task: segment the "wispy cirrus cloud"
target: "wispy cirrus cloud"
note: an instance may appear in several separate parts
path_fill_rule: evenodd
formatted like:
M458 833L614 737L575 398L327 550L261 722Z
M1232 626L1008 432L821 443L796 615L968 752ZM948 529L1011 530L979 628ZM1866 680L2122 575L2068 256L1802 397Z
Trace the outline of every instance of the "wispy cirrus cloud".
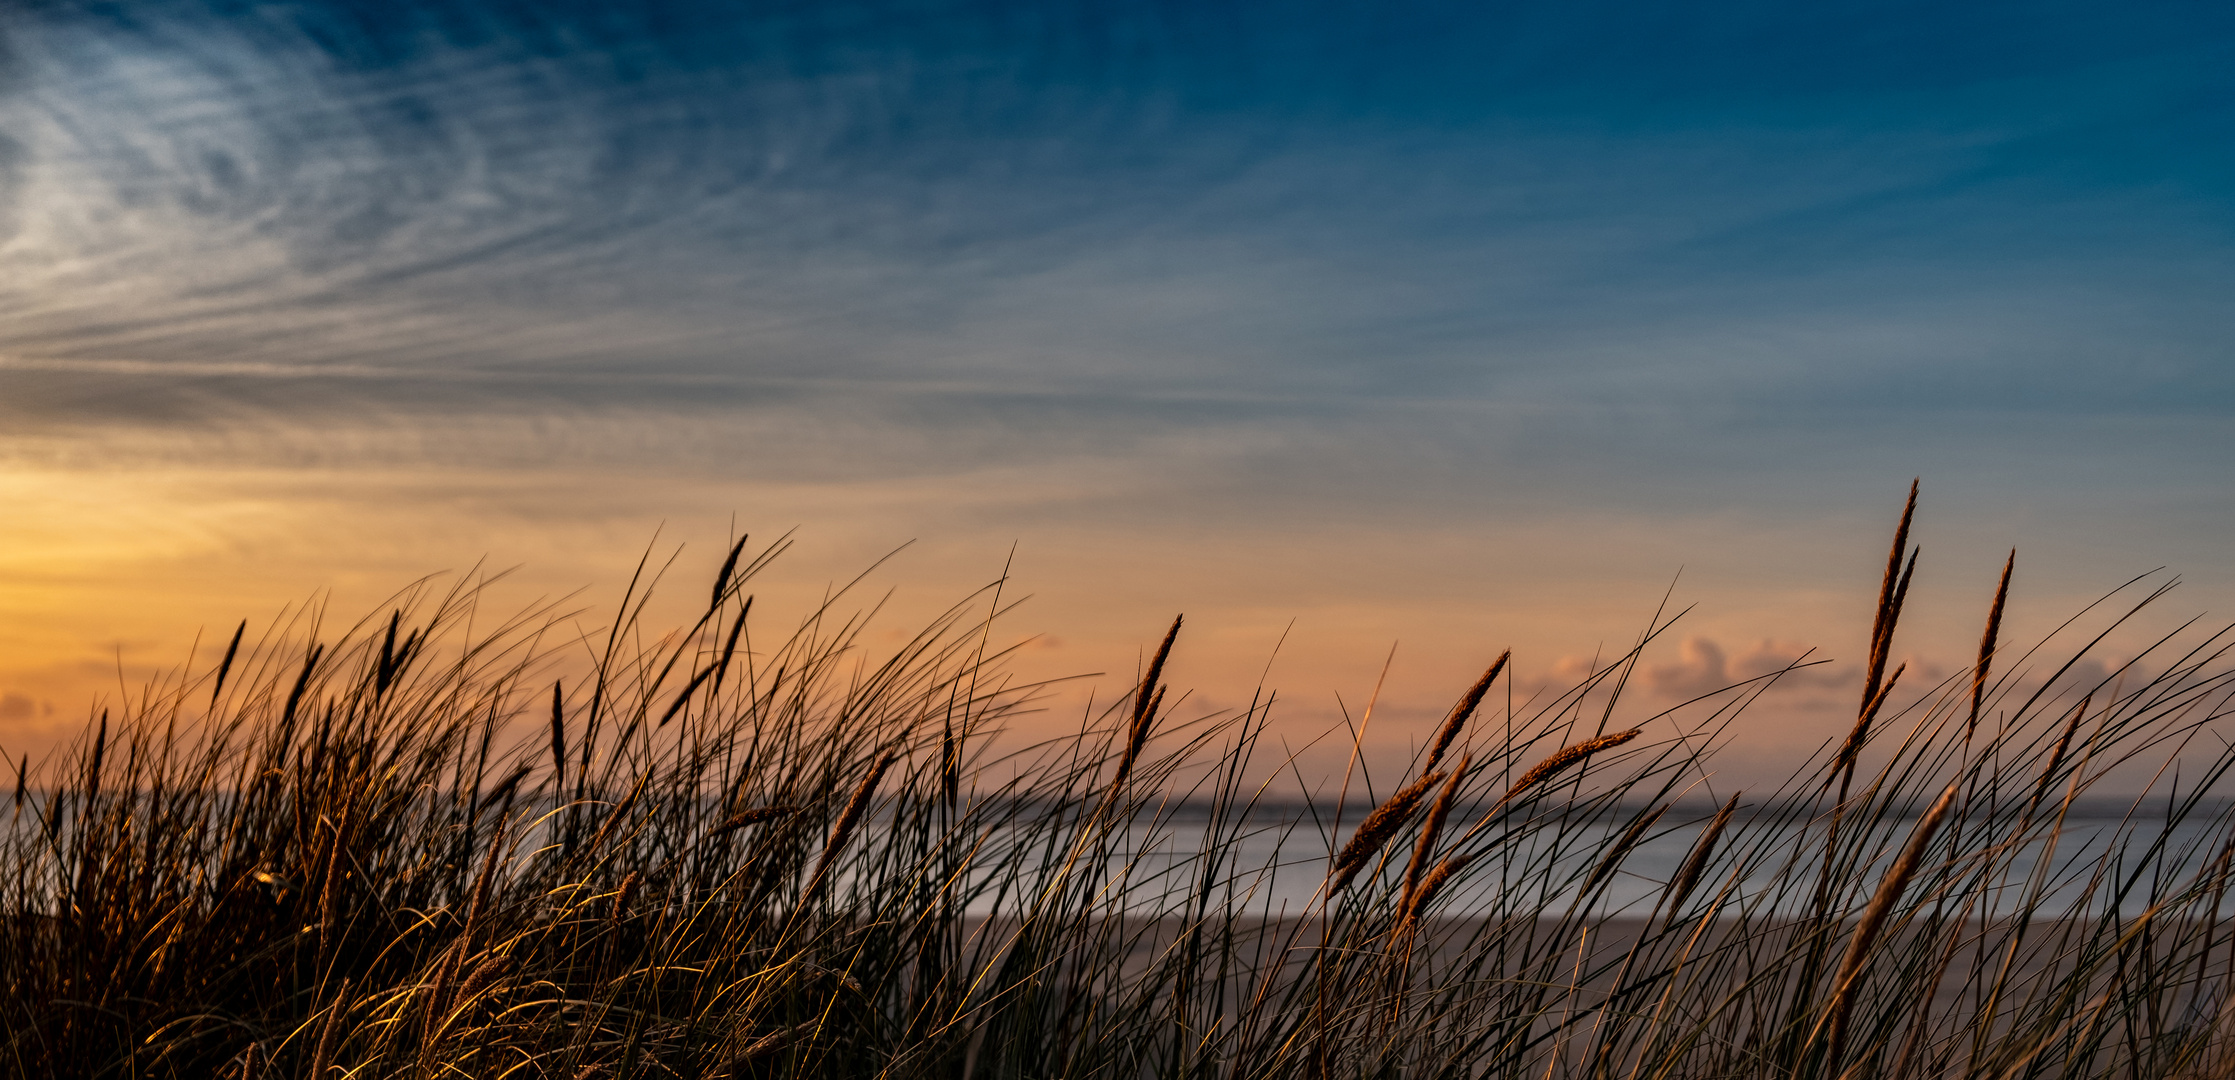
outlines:
M1333 626L1308 669L1426 635L1455 680L1499 642L1575 656L1683 564L1734 606L1647 674L1668 695L1752 673L1790 640L1819 640L1840 665L1787 677L1803 691L1855 663L1842 587L1865 591L1884 493L1918 473L1969 517L1942 567L1994 560L2022 524L2078 538L2040 564L2043 592L2073 596L2083 553L2198 565L2207 589L2229 581L2217 540L2235 516L2218 464L2235 451L2235 385L2221 354L2235 324L2235 143L2222 13L2171 7L2112 17L2085 5L1493 8L818 4L782 11L721 3L253 7L184 1L143 5L44 4L0 22L0 470L52 508L35 547L130 553L62 575L119 589L218 574L223 553L255 552L291 600L355 543L384 571L514 548L560 561L562 577L639 542L681 500L791 521L827 515L854 555L932 533L988 549L1065 545L1050 593L1124 624L1161 625L1184 583L1243 670L1292 614ZM94 491L164 509L178 528L106 510ZM1132 631L1064 631L1088 655ZM411 539L372 544L382 522L408 523Z

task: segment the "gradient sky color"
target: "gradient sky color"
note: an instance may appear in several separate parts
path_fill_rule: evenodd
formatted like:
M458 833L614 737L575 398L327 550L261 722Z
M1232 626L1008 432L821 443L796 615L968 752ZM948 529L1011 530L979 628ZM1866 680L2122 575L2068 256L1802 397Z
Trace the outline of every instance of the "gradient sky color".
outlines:
M2014 631L2035 637L2112 585L2161 565L2186 579L2167 616L2235 610L2235 10L2200 3L1755 4L167 3L16 5L0 24L0 750L35 748L76 731L92 704L321 589L349 618L425 572L519 565L511 590L607 603L658 528L695 593L733 529L800 537L766 590L801 604L911 539L879 577L900 626L1014 566L1031 674L1108 671L1107 698L1177 610L1191 620L1173 675L1205 710L1241 703L1269 661L1299 744L1366 695L1394 641L1385 749L1400 749L1499 648L1515 648L1524 691L1629 644L1666 592L1693 608L1648 666L1647 693L1665 699L1814 647L1837 662L1764 712L1733 759L1815 745L1841 708L1903 488L1924 477L1917 628L1904 646L1944 673L1962 664L2006 548L2020 547Z

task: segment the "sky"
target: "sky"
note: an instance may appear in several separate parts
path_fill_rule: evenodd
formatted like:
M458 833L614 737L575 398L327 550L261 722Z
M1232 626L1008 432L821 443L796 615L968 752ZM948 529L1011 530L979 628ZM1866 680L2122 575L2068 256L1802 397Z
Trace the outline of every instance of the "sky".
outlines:
M355 614L425 574L507 569L507 602L574 596L594 625L649 548L697 593L735 533L796 538L761 588L796 609L898 549L863 588L895 633L1009 570L1026 676L1106 672L1063 693L1119 694L1175 612L1189 617L1171 675L1205 714L1277 686L1281 737L1301 747L1387 682L1370 752L1401 754L1498 650L1512 648L1522 697L1628 648L1664 601L1687 612L1646 657L1639 713L1812 650L1832 663L1758 704L1727 759L1758 771L1843 729L1890 529L1911 478L1922 478L1919 589L1899 652L1942 676L1966 663L2004 554L2018 547L2010 632L2030 640L2137 573L2181 578L2165 619L2234 611L2235 12L2209 3L636 3L247 3L13 4L0 19L0 752L47 748L150 678L313 599ZM1065 697L1029 723L1075 725L1081 702Z

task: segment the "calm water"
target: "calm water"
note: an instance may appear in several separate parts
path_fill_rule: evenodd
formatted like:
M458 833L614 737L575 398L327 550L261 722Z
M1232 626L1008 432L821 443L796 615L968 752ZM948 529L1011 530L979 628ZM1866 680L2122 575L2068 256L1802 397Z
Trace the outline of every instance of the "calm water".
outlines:
M1174 913L1194 908L1209 873L1209 904L1251 915L1296 915L1314 911L1329 862L1329 847L1313 823L1289 810L1224 825L1226 841L1214 864L1204 856L1206 819L1184 811L1158 824L1139 823L1114 833L1096 885L1138 913ZM2173 890L2219 855L2230 836L2230 816L2209 806L2167 829L2162 815L2122 820L2109 805L2068 818L2052 852L2044 836L2007 848L1972 822L1964 848L1971 865L1991 848L1998 858L1991 908L1974 914L2005 914L2018 902L2022 885L2048 861L2043 915L2063 915L2093 890L2098 913L2120 879L2141 869L2140 882L2117 906L2123 917L2137 916L2150 906L2152 881ZM1577 899L1576 887L1628 823L1607 826L1576 824L1563 837L1546 827L1519 839L1489 829L1469 848L1486 852L1447 892L1447 914L1560 913ZM1819 871L1823 826L1795 825L1742 813L1734 818L1717 845L1717 857L1686 906L1695 912L1718 891L1728 889L1727 915L1786 916L1802 911ZM1593 906L1601 916L1644 916L1652 911L1694 847L1712 812L1671 811L1624 859ZM1874 862L1847 903L1859 907L1915 824L1911 819L1881 824ZM0 828L0 841L55 869L44 848L36 795L30 808ZM977 882L996 882L1007 845L1044 842L1044 838L1009 825L996 830L981 847ZM975 916L1016 911L1019 898L1013 890L1003 899L980 895L967 909ZM1389 882L1400 878L1412 839L1406 835L1390 846ZM852 843L857 850L877 845L886 826L872 821ZM1445 834L1445 851L1471 820L1455 812ZM1960 824L1951 818L1935 845L1943 859L1948 831ZM1745 852L1744 874L1734 874L1731 852ZM1021 865L1040 866L1036 847L1016 860ZM518 858L544 842L518 839ZM1365 812L1361 807L1347 815L1346 830ZM1776 892L1780 871L1791 886ZM1077 861L1092 864L1091 853L1081 851ZM2094 881L2104 864L2114 872Z
M2128 822L2103 814L2068 818L2052 852L2045 837L2001 852L1997 880L2015 886L2026 882L2048 856L2044 913L2062 914L2088 894L2098 864L2123 844L2126 853L2111 864L2129 874L2142 864L2149 846L2162 838L2166 854L2118 906L2130 918L2150 907L2150 880L2175 882L2217 857L2229 828L2207 811L2166 830L2162 817ZM1576 898L1575 886L1627 824L1583 826L1558 841L1540 833L1529 842L1497 841L1448 896L1452 914L1485 914L1539 904L1555 914ZM1213 902L1264 915L1298 914L1314 909L1329 862L1329 847L1308 822L1292 828L1278 819L1254 821L1236 831L1213 887ZM1718 854L1748 850L1746 871L1731 888L1731 903L1758 915L1789 915L1800 911L1819 872L1823 827L1794 827L1742 814L1734 819L1718 843ZM1158 829L1138 826L1127 831L1107 867L1114 881L1121 873L1136 909L1178 910L1201 884L1202 822L1183 818ZM1600 915L1646 915L1676 876L1706 825L1707 812L1687 820L1673 811L1620 863L1594 907ZM1914 821L1895 822L1875 866L1861 877L1868 891L1909 834ZM1726 859L1710 867L1687 906L1697 909L1707 897L1732 883L1733 866ZM1768 888L1796 849L1800 857L1785 877L1803 884L1781 898ZM1997 889L1990 914L2004 914L2019 900L2019 888ZM1401 839L1389 876L1400 876L1411 846ZM1965 849L1972 852L2001 842L1975 834ZM1465 827L1455 813L1445 843ZM2116 886L2097 882L2099 902ZM990 914L992 903L980 901L973 913ZM1850 898L1859 907L1868 893Z

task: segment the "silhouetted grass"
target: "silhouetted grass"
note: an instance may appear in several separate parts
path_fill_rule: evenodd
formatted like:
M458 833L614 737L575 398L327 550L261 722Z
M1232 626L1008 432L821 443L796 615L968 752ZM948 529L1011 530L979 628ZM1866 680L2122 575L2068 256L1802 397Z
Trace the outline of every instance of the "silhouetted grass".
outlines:
M826 607L773 627L745 591L780 546L731 553L696 624L647 640L641 579L593 650L594 673L569 683L551 658L579 644L548 610L475 629L473 591L418 592L340 635L306 619L231 645L216 672L174 678L94 724L70 751L21 769L5 844L0 959L7 1069L26 1076L347 1077L1080 1076L1721 1077L2227 1075L2235 934L2222 917L2235 851L2235 815L2210 795L2235 758L2213 727L2229 707L2228 633L2172 636L2097 685L2065 685L2098 638L2054 661L2002 654L1998 589L1976 665L1899 711L1885 670L1915 564L1905 509L1882 589L1856 722L1777 790L1694 804L1710 743L1774 676L1668 712L1638 716L1621 694L1638 652L1491 725L1473 717L1506 658L1463 693L1413 772L1361 797L1376 810L1274 800L1263 697L1239 714L1184 721L1165 715L1164 657L1186 644L1176 621L1138 686L1075 736L1004 750L993 736L1032 697L985 648L998 590L959 605L896 650L873 652L858 617ZM2076 840L2070 815L2105 775L2186 754L2119 818ZM1612 899L1641 848L1690 841L1690 850L1642 901ZM1274 873L1318 883L1308 905L1275 904ZM1258 852L1310 849L1312 865L1281 868Z

